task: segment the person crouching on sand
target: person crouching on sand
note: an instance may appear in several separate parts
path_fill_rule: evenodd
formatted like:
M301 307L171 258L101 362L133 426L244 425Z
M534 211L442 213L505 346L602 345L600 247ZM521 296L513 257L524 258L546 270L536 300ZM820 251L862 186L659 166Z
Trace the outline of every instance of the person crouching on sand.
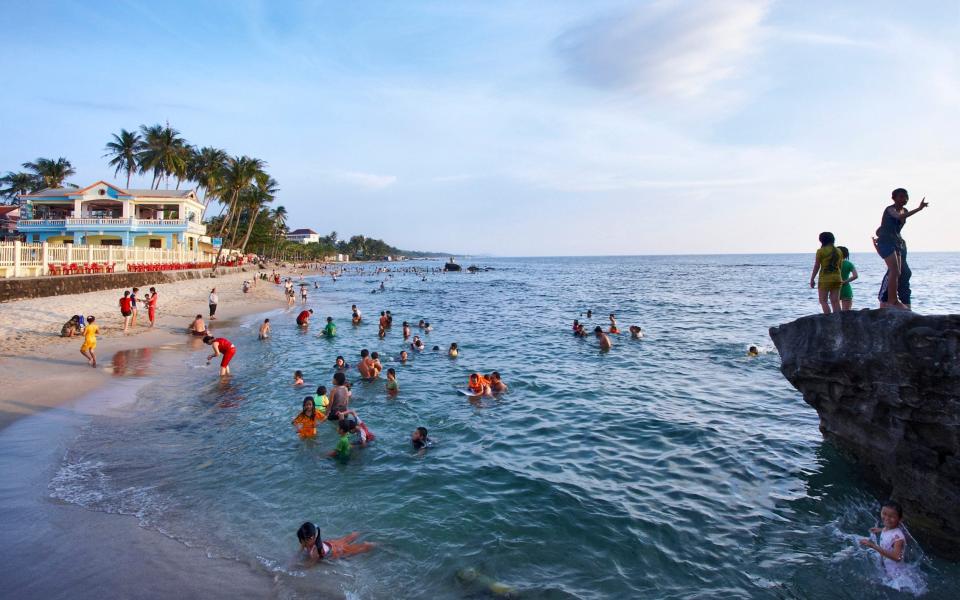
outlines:
M601 351L609 351L612 347L612 343L609 337L605 334L600 326L597 326L594 331L596 338L598 339Z
M355 532L338 539L322 540L319 529L312 522L304 522L297 531L297 538L309 564L314 564L322 560L337 559L371 551L377 546L371 542L353 543L361 535Z
M222 356L220 368L220 376L222 377L230 374L229 364L236 353L236 348L230 341L225 338L218 338L208 335L203 340L204 343L212 346L214 353L207 358L207 365L217 356Z

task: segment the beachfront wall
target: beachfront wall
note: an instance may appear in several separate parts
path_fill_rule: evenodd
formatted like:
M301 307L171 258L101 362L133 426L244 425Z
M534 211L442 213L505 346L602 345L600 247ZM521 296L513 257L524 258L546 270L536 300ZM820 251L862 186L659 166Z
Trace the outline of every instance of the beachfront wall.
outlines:
M0 242L0 278L38 276L64 272L74 266L78 272L111 272L132 270L132 266L151 265L182 265L186 263L213 263L217 253L203 251L197 246L191 252L183 244L174 249L166 248L151 248L147 239L145 245L124 246L116 245L87 245L42 243Z

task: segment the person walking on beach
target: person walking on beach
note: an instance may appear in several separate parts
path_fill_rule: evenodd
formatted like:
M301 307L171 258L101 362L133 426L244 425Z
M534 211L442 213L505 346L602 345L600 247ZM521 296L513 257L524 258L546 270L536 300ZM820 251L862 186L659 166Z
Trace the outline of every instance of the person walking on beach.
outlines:
M214 352L207 359L207 365L217 356L222 356L220 368L220 376L223 377L230 374L229 364L236 353L236 348L230 341L225 338L217 338L208 335L202 340L206 344L211 345Z
M216 290L216 288L212 288L210 293L208 297L209 311L209 316L210 320L216 320L215 314L217 309L218 301L218 296Z
M155 323L157 306L158 302L158 294L155 288L151 286L148 301L148 317L150 324L150 328L154 327Z
M843 256L843 261L841 267L841 273L842 285L840 293L841 311L848 311L852 309L853 303L853 290L850 282L857 280L859 276L855 266L849 259L850 253L847 247L843 246L837 246L838 250L840 250Z
M887 207L883 212L880 225L873 240L876 251L886 263L887 271L882 281L878 297L881 308L896 308L910 310L910 294L909 279L911 274L907 262L907 246L900 233L908 218L929 206L924 197L917 208L908 212L905 207L909 199L907 190L898 187L892 193L893 204Z
M96 368L97 363L96 361L95 350L97 343L96 335L99 333L99 326L95 324L95 316L87 316L87 325L84 332L84 341L80 349L80 353L86 358L91 367Z
M119 301L120 312L124 320L123 331L125 335L127 334L131 316L132 314L132 302L130 298L130 291L124 291L123 297Z
M810 279L810 285L811 289L817 286L820 305L824 314L840 312L840 290L842 286L841 268L843 259L842 253L834 246L835 238L831 232L823 232L818 236L822 247L817 251ZM815 282L819 271L819 281Z

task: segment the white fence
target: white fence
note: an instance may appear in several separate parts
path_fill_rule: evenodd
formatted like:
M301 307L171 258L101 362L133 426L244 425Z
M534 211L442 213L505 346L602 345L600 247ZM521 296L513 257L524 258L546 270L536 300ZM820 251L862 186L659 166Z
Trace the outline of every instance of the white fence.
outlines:
M183 248L172 250L140 247L34 243L15 242L0 242L0 277L14 277L141 270L146 267L167 267L174 269L188 268L192 264L213 263L217 255L196 250L190 251Z

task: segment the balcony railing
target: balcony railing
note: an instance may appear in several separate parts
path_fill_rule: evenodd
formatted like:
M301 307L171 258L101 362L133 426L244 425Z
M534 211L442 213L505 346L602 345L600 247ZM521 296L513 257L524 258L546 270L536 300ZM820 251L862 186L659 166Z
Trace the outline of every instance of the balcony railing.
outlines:
M72 217L63 219L22 219L17 223L20 230L35 229L63 228L68 230L75 229L82 229L87 230L99 227L119 228L127 228L138 231L147 230L160 230L168 228L184 228L193 233L203 234L207 231L205 225L182 219L139 219L131 217L127 218L93 218L89 217L77 218Z

